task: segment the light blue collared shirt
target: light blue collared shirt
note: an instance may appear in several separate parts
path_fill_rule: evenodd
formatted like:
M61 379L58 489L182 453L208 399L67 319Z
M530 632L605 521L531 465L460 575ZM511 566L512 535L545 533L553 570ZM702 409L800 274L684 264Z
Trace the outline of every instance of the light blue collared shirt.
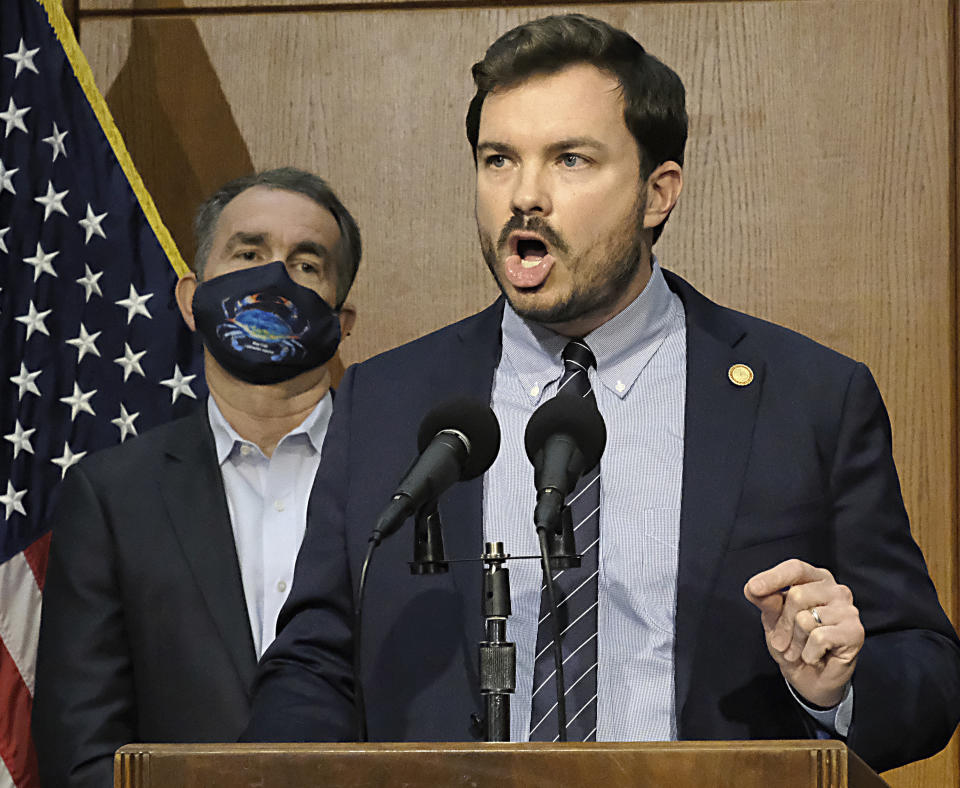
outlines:
M601 482L597 740L624 741L676 739L673 651L683 454L686 365L685 313L678 297L670 291L656 261L650 280L641 295L628 307L585 338L598 362L588 375L609 434L601 465ZM562 370L561 352L568 339L520 318L507 304L502 321L503 351L495 376L491 402L502 428L501 453L484 478L484 540L503 542L511 555L534 555L539 552L532 517L535 500L533 470L522 445L526 423L537 406L554 395ZM511 709L511 739L528 740L531 690L541 583L539 564L534 560L510 563L513 614L509 620L509 637L517 644L518 686Z
M256 444L241 437L225 419L212 396L208 398L208 413L222 475L240 568L242 583L257 659L274 640L278 613L291 589L295 562L305 531L307 502L320 460L322 447L332 410L332 395L328 392L302 424L280 439L271 457L267 457Z
M619 314L585 337L598 363L588 374L609 435L601 463L601 478L597 741L653 741L677 739L673 655L683 462L686 383L686 330L683 303L669 288L654 257L650 280L641 295ZM507 303L502 320L503 353L495 374L491 405L502 426L501 452L484 479L484 541L501 541L511 555L537 555L539 551L533 521L535 494L532 468L522 444L527 421L540 403L553 396L563 369L561 353L568 340L535 323L525 322ZM517 646L517 689L511 709L511 740L528 741L533 670L542 575L537 561L515 561L510 563L512 615L508 622L508 636ZM809 708L787 684L799 704L823 727L845 736L852 720L853 692L849 686L839 707L822 711ZM763 637L758 615L757 637Z

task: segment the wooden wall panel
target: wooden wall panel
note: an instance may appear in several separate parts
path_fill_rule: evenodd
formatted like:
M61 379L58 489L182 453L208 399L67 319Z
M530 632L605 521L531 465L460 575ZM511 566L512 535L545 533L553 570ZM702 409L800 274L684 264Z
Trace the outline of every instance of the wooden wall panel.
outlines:
M685 78L691 122L685 192L657 250L663 262L717 300L795 328L869 364L889 405L907 506L945 606L957 620L957 310L956 1L952 0L784 0L780 2L676 2L587 5L581 9L629 30ZM188 251L189 210L221 180L248 169L290 163L316 170L329 178L361 223L366 252L353 298L361 310L357 329L343 350L348 361L359 360L486 306L496 292L479 256L473 217L473 166L463 130L464 109L472 93L468 67L498 34L526 19L575 6L426 8L327 4L321 9L175 14L176 0L79 0L81 42L144 177L179 242ZM960 771L956 740L946 755L896 774L898 786L956 785ZM138 11L135 17L103 9L125 7ZM150 15L157 2L169 11Z
M520 5L510 0L76 0L81 3L88 14L112 14L129 15L139 13L175 13L186 11L193 14L206 13L242 12L246 13L312 10L318 11L341 10L380 10L398 8L458 8L505 7ZM588 0L578 3L568 0L559 0L562 5L596 5L608 3L610 0ZM557 5L556 0L528 0L523 6L542 6ZM690 0L671 0L675 2L690 2ZM656 3L665 0L651 0Z

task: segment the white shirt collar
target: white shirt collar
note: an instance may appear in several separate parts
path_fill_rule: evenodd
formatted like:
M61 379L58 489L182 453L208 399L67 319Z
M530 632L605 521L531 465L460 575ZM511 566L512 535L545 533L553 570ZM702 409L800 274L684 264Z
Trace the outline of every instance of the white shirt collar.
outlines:
M234 451L245 445L261 450L252 442L240 436L224 417L212 395L207 398L208 417L213 434L217 453L218 462L221 466ZM316 406L300 425L284 435L278 443L278 447L293 436L304 435L306 440L316 453L321 450L327 426L332 410L332 396L329 390Z

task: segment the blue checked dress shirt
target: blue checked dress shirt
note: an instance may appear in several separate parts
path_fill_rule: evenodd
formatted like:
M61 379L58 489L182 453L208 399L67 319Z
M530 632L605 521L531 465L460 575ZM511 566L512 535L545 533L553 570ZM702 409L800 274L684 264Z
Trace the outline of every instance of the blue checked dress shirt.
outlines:
M585 338L598 361L589 378L609 435L602 461L598 643L597 740L667 740L676 738L673 648L682 471L686 364L686 334L682 304L668 287L657 263L643 293L625 310ZM503 438L499 456L484 478L484 533L487 541L502 541L511 555L535 555L539 551L532 518L535 501L533 470L522 445L526 423L537 406L555 394L562 371L561 353L568 340L538 325L525 322L507 304L502 323L503 353L495 375L491 404L501 424ZM518 686L511 708L511 739L521 742L528 739L542 571L535 560L510 564L513 614L508 623L508 636L517 644Z
M685 315L681 301L668 287L655 257L651 277L642 294L625 310L585 337L598 362L589 378L609 435L602 461L598 642L597 741L655 741L676 739L673 648L683 456L686 367ZM532 518L535 498L532 467L523 449L523 434L530 416L543 400L554 396L562 371L561 353L568 339L521 318L506 304L502 324L502 357L495 373L491 405L503 429L500 455L484 478L484 540L501 541L512 555L536 555L539 550ZM511 739L528 741L541 577L539 563L528 561L510 564L513 614L508 623L508 637L517 644L517 689L511 709ZM806 706L787 683L798 704L826 730L845 736L852 721L853 691L851 684L839 706L823 711ZM757 637L763 637L758 615Z

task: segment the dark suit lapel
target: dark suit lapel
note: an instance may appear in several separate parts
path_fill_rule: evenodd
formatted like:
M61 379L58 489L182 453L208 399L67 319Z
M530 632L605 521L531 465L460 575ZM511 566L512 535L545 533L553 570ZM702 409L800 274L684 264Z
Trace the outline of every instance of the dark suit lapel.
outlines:
M178 538L202 596L198 603L206 604L222 641L234 662L245 690L249 693L256 668L256 658L227 504L206 408L200 405L194 414L183 420L181 429L171 436L166 447L165 475L160 484L171 525Z
M461 324L458 331L459 342L447 364L439 365L449 396L472 396L489 403L496 366L499 362L501 346L500 335L503 302L500 298L496 303L473 319ZM482 517L483 475L475 479L454 485L441 499L440 508L444 524L445 549L449 558L479 558L483 548L483 522ZM467 602L471 620L466 623L466 631L471 638L478 639L481 633L481 582L477 563L452 564L451 573L457 590Z
M751 445L765 369L764 360L744 349L744 329L733 313L708 301L679 278L668 274L668 281L684 302L687 315L687 384L685 414L685 437L676 616L675 667L678 722L682 722L684 704L689 692L701 615L706 608L733 525ZM747 365L755 375L749 385L734 385L727 375L734 364Z

